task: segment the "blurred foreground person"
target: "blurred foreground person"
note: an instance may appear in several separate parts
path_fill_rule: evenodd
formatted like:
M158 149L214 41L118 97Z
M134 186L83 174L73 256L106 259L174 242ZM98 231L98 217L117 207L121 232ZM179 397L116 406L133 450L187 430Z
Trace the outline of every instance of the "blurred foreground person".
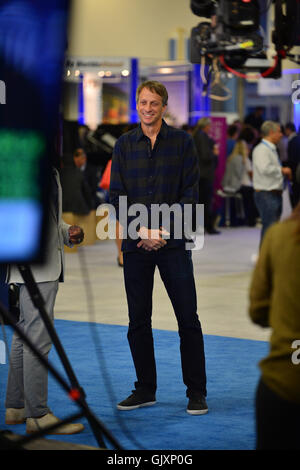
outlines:
M47 405L48 393L48 371L35 355L15 332L12 342L5 404L6 408L5 423L10 425L26 422L26 433L31 433L58 423L59 419L51 412ZM54 306L59 283L64 280L64 244L71 247L82 242L85 235L80 227L67 225L62 219L62 204L61 189L58 172L53 168L51 184L51 194L49 214L48 237L45 256L46 260L44 264L31 266L32 273L45 303L45 308L52 322L54 321ZM34 306L22 276L16 266L9 266L7 276L7 282L20 284L20 316L18 325L47 360L52 345L50 337L38 309ZM71 423L60 426L48 433L53 434L74 434L82 431L85 427L80 423Z
M253 276L250 291L250 307L249 311L252 321L264 327L271 327L270 348L268 355L260 362L261 376L257 389L256 400L257 449L290 450L300 450L299 430L300 414L300 309L299 302L300 280L300 204L298 204L290 218L282 222L278 222L268 229L261 246L261 250Z

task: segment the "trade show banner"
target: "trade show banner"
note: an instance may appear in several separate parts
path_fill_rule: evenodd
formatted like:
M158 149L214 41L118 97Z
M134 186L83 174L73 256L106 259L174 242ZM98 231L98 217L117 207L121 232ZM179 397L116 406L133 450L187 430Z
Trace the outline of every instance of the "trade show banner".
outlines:
M214 209L218 209L222 205L223 199L216 195L216 191L221 188L221 182L225 171L226 161L226 145L227 127L226 118L224 117L210 116L212 124L211 128L210 135L216 143L218 147L219 153L218 160L218 164L215 175L214 192L215 193L214 200Z

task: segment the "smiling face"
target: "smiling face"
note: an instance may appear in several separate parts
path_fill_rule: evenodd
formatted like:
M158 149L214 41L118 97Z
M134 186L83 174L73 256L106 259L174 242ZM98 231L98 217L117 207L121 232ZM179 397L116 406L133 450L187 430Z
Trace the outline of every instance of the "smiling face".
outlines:
M137 105L137 109L138 113L142 126L148 126L146 127L154 126L158 126L162 123L162 118L166 108L166 105L163 106L162 97L156 93L145 87L141 91L138 98Z

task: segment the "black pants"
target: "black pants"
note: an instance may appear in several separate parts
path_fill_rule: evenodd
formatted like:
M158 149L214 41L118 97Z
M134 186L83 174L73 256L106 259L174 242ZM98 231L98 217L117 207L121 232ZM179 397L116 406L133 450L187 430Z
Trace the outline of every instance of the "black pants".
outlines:
M199 178L199 203L204 205L204 228L209 232L214 229L214 225L215 215L213 211L214 184L214 180L207 178Z
M292 192L290 195L290 200L292 208L295 208L296 206L300 200L300 184L295 181L294 180L292 188Z
M258 212L254 201L254 191L253 187L249 186L246 186L242 185L239 191L241 193L243 200L245 215L246 220L246 224L249 226L255 226L256 224L256 220L258 216Z
M136 387L150 393L155 393L157 387L155 358L151 323L152 309L152 296L155 270L157 266L171 302L178 322L180 341L181 363L184 383L187 388L187 396L194 394L206 395L206 379L204 349L202 330L197 314L196 293L191 255L191 251L187 251L183 248L160 249L156 252L136 252L124 253L124 275L129 314L129 320L128 339L137 377Z
M272 391L260 380L257 388L256 397L256 431L257 435L256 450L300 450L300 438L299 434L300 412L300 405L284 400Z

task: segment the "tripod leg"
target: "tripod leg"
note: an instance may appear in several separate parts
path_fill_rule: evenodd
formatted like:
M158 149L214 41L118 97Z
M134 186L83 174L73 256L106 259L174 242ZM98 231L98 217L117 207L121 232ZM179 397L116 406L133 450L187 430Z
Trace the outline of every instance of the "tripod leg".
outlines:
M72 385L72 390L69 390L69 393L75 390L78 392L78 398L76 401L85 409L87 418L98 442L100 446L105 448L105 444L101 435L102 427L90 411L85 401L85 391L81 388L74 372L61 343L51 322L45 309L44 302L38 287L34 279L31 271L29 267L24 265L18 266L34 305L39 311L48 332L60 358ZM109 436L109 432L105 429L105 434ZM111 435L110 437L117 445L117 443Z
M80 389L79 384L76 377L71 365L66 355L63 347L58 337L51 321L45 308L44 300L36 283L34 279L30 268L24 265L20 265L19 269L27 288L34 306L38 309L46 328L53 343L63 364L71 383L73 388ZM83 396L83 390L82 393Z
M60 374L52 365L51 363L44 358L36 347L24 333L22 329L18 327L11 315L0 301L0 314L8 324L13 328L23 341L34 353L57 381L63 387L70 397L71 397L73 391ZM102 438L102 432L110 441L114 445L116 449L121 450L122 448L118 442L103 425L93 414L80 394L76 400L74 400L82 409L92 428L95 437L100 447L106 448L106 447ZM32 433L32 440L36 436ZM47 430L45 428L45 435Z

